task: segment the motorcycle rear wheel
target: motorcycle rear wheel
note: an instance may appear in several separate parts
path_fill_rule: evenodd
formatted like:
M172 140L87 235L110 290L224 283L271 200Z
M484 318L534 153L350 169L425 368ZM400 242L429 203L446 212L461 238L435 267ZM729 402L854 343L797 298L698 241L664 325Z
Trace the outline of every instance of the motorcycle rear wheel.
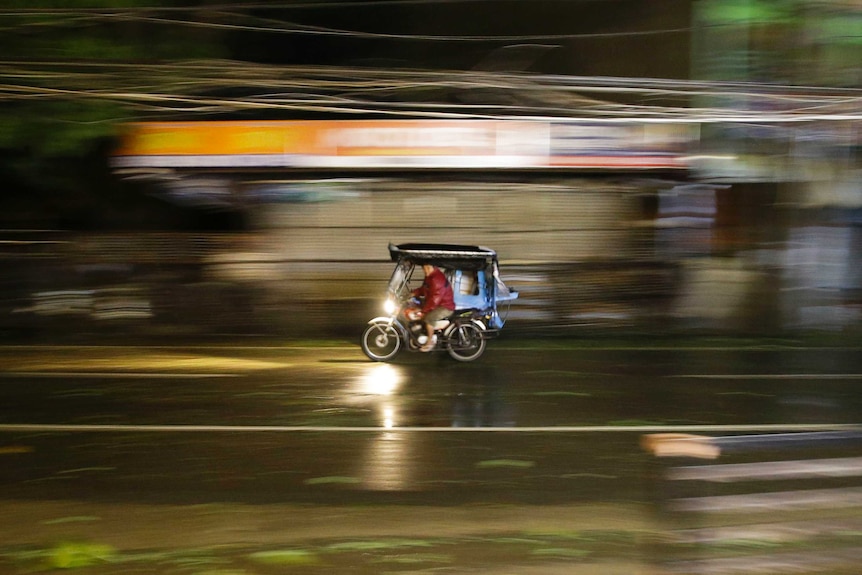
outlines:
M396 355L400 349L401 345L401 340L400 333L393 325L384 323L375 323L367 326L363 332L361 339L361 346L362 350L367 357L374 361L387 361Z
M483 330L479 326L474 323L464 323L455 326L449 334L447 351L452 358L458 361L467 362L477 359L483 354L486 346L486 341L483 334Z

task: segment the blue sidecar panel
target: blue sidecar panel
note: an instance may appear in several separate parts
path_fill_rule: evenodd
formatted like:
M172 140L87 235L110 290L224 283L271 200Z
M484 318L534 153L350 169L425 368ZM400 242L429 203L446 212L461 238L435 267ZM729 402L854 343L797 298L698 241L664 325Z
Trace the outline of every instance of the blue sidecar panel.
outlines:
M473 271L455 270L452 276L451 282L454 294L456 309L475 309L484 310L490 308L492 304L489 297L485 279L485 274L483 270Z

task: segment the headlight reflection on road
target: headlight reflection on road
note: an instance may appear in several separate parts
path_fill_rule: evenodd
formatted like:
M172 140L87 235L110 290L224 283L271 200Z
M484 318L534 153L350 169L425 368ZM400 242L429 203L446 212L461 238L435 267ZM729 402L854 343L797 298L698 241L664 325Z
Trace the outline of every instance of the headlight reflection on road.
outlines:
M366 489L385 491L396 491L411 488L416 472L413 454L415 435L384 431L369 441L360 462L358 473ZM353 398L374 409L383 430L392 430L399 426L399 398L394 396L406 378L400 368L387 364L371 364L365 368L357 381L355 392L362 398Z
M404 378L399 368L388 364L373 364L364 369L353 389L354 395L350 401L355 404L359 403L371 408L376 414L380 425L388 430L398 425L398 407L397 398L392 397L397 391L403 382Z
M368 394L379 395L391 395L396 391L402 379L401 375L395 367L388 364L375 364L369 366L368 370L360 377L360 391Z
M362 459L361 468L359 473L364 488L376 491L398 491L410 489L415 489L415 477L417 473L416 462L413 453L415 449L413 438L416 437L408 434L387 431L382 433L370 441Z

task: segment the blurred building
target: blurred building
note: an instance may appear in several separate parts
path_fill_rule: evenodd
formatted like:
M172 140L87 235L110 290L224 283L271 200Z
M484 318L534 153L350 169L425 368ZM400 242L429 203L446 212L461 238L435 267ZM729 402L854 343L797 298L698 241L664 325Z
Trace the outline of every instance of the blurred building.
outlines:
M570 114L519 120L438 120L319 119L164 122L131 124L113 162L118 176L139 179L169 200L207 210L242 210L250 223L248 233L179 239L153 237L139 250L121 236L71 243L86 269L103 264L122 265L139 260L152 290L159 295L151 306L135 295L141 317L210 322L214 330L231 329L348 333L374 314L389 272L386 245L406 241L484 244L498 250L507 280L523 294L511 311L512 327L557 333L602 328L665 331L692 329L773 333L804 329L846 329L858 325L862 276L856 266L862 247L862 166L859 159L862 134L862 6L852 0L692 0L690 38L679 44L691 52L684 107L666 107L664 115L639 114L641 101L630 107L632 115L594 113L611 102L582 98L574 88L560 94L532 90L528 97ZM458 96L478 105L495 91L462 89ZM516 97L519 84L504 96Z
M445 242L492 246L500 255L508 278L520 284L522 298L509 317L538 330L606 324L632 327L665 315L674 295L675 264L655 249L656 193L685 184L692 132L689 126L655 123L567 121L397 120L321 120L297 121L149 123L131 126L125 148L118 150L114 165L125 175L146 175L177 201L214 205L240 203L251 219L255 248L212 254L206 272L215 281L254 285L256 313L278 324L301 318L304 325L331 331L351 328L376 314L390 270L386 246L391 242Z
M800 329L845 329L858 324L862 275L855 269L862 246L862 168L860 164L862 55L862 9L857 2L798 0L700 0L692 3L690 115L670 122L602 120L494 121L457 120L244 122L135 125L115 165L125 173L157 173L166 194L184 202L242 204L254 217L255 249L214 255L209 273L218 280L252 283L260 296L254 307L265 317L314 317L324 329L336 329L340 318L372 312L373 299L388 274L384 248L389 241L450 241L494 246L523 295L511 317L525 325L554 328L619 327L653 330L694 329L772 333Z
M860 276L856 269L860 255L859 226L862 203L862 99L862 5L853 1L771 0L699 0L693 12L692 79L716 85L698 97L693 106L726 112L726 119L700 124L700 155L691 165L691 177L698 182L725 185L718 197L717 247L727 257L698 268L694 275L703 278L728 267L743 281L761 284L763 305L749 313L760 321L769 302L779 302L770 314L780 328L844 329L859 324Z

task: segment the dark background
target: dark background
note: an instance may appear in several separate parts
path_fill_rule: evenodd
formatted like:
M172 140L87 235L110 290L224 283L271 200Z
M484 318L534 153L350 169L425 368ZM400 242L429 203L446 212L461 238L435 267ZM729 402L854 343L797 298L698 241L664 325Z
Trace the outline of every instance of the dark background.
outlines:
M57 2L12 3L0 16L5 32L0 45L19 70L39 62L68 70L70 65L145 64L207 56L257 65L349 67L361 76L362 69L475 70L557 75L682 78L688 75L690 1L585 0L314 2L218 2L173 0L116 10L130 18L100 18L102 2L67 2L56 13ZM100 112L106 118L93 121L84 110L102 103L88 95L77 96L48 108L12 92L0 100L12 122L0 125L11 136L0 142L0 174L6 191L0 197L0 227L16 229L229 231L247 229L247 219L241 211L201 209L173 204L154 192L151 185L120 180L111 172L107 159L116 142L109 125L136 120L180 119L174 115L129 110ZM447 96L457 103L493 101L496 95L463 88ZM72 127L102 127L106 134L64 141ZM308 113L256 110L250 117L273 118L310 118ZM198 96L231 96L237 92L210 86ZM131 89L144 89L160 80L141 74ZM12 8L16 5L41 12L23 19ZM250 83L248 94L266 95L267 87ZM221 117L194 111L184 119Z

